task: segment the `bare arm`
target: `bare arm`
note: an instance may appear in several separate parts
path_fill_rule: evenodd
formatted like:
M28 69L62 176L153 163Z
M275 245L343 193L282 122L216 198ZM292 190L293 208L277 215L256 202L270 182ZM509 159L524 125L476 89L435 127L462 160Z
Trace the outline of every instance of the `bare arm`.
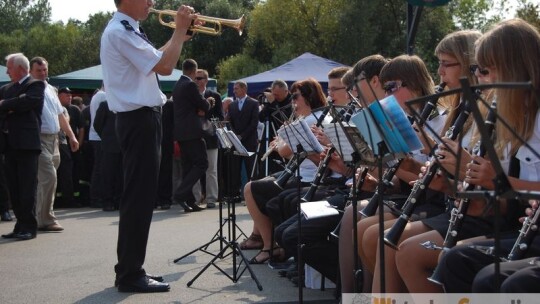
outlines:
M73 152L77 151L79 147L79 143L69 124L68 120L66 118L63 114L59 114L58 117L60 125L61 130L64 131L64 132L69 139L70 145Z
M175 67L179 59L184 41L188 40L192 37L187 35L187 31L190 26L192 21L196 16L192 7L183 5L178 10L176 16L176 27L171 38L161 49L163 52L162 56L159 62L154 66L153 71L160 75L170 75Z

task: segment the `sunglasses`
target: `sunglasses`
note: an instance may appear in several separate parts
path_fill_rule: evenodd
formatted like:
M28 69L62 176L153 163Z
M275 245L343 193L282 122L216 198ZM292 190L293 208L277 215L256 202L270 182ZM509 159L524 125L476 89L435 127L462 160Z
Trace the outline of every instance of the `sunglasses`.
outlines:
M207 79L206 77L195 77L196 80L200 80Z
M480 74L485 76L488 75L489 75L489 71L480 67L479 65L475 64L471 65L470 66L470 73L474 75L476 71L477 70L478 70Z
M388 81L390 82L386 82L383 87L384 91L388 94L392 94L396 92L399 88L404 87L406 87L406 85L404 82L400 81Z
M293 93L291 96L292 99L294 100L298 99L301 95L298 93Z

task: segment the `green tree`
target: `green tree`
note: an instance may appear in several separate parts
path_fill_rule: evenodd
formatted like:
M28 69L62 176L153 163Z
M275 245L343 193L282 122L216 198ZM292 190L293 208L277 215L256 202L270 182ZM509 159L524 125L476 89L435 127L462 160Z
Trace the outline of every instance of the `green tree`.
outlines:
M528 22L534 26L540 31L540 4L527 3L529 2L525 0L520 0L520 5L516 12L517 17L521 18Z
M32 27L50 22L51 14L51 8L47 0L2 0L0 3L0 33L10 34L17 29L23 29L28 30Z

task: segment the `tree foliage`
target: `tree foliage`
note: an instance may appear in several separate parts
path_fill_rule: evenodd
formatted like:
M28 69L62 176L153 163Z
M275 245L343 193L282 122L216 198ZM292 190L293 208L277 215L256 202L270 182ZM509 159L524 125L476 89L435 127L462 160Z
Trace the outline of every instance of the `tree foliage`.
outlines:
M184 46L179 64L186 58L193 58L214 77L218 78L219 89L223 91L228 82L273 68L305 52L310 52L350 66L367 55L379 53L387 57L394 57L406 52L407 30L407 2L402 0L374 1L370 0L183 0L154 0L154 8L175 10L182 4L191 4L201 15L234 20L243 15L248 19L242 37L233 29L224 26L221 36L197 34ZM51 23L51 8L48 0L2 0L0 4L0 57L15 52L23 52L29 57L42 56L48 59L52 76L100 64L99 48L101 33L112 16L109 12L91 15L87 21L70 20L65 24L61 22ZM509 4L504 0L459 0L440 7L425 7L422 12L413 51L423 59L435 75L437 68L437 61L433 53L435 46L445 35L457 29L484 29L508 15ZM148 19L140 23L158 48L167 42L173 30L158 23L157 14L151 14ZM540 28L540 4L534 4L526 0L518 0L517 16Z

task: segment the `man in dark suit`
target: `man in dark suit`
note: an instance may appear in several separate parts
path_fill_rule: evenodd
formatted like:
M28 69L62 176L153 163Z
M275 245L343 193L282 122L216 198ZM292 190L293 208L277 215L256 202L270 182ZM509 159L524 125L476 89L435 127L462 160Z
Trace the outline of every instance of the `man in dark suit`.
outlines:
M204 137L206 145L206 150L208 162L208 167L204 176L200 182L200 187L196 186L194 190L201 192L201 202L206 200L206 208L214 208L218 198L218 171L217 167L218 159L218 152L219 144L217 136L214 132L205 132ZM210 109L204 118L206 124L210 124L212 119L216 119L220 121L224 120L221 97L218 93L207 88L209 74L205 69L198 69L196 73L195 81L197 84L200 92L210 105Z
M229 111L229 118L232 130L238 137L245 148L250 152L255 152L257 147L258 139L257 127L258 127L259 104L257 100L248 96L247 95L247 84L242 81L237 81L234 85L233 89L236 99L230 104ZM247 157L242 157L242 161L240 162L240 168L237 172L241 172L241 164L243 161L246 169L246 175L249 181L251 176L254 159L254 155Z
M209 104L200 93L197 84L192 80L196 78L197 65L196 61L192 59L186 59L182 65L183 74L177 82L173 90L174 120L174 137L179 143L181 152L182 174L182 182L176 189L173 196L174 200L181 204L185 212L196 211L200 211L204 209L195 204L195 198L192 191L193 187L205 174L208 164L206 152L206 145L204 139L203 120L210 107ZM186 205L182 205L185 201Z
M4 238L14 238L22 240L27 240L35 238L37 230L37 222L35 214L37 183L38 160L41 149L40 138L40 117L44 101L44 82L32 79L29 74L30 65L28 58L21 53L7 55L7 72L12 82L0 88L0 113L7 114L3 128L7 131L6 156L6 174L13 210L17 219L13 232L3 235Z

